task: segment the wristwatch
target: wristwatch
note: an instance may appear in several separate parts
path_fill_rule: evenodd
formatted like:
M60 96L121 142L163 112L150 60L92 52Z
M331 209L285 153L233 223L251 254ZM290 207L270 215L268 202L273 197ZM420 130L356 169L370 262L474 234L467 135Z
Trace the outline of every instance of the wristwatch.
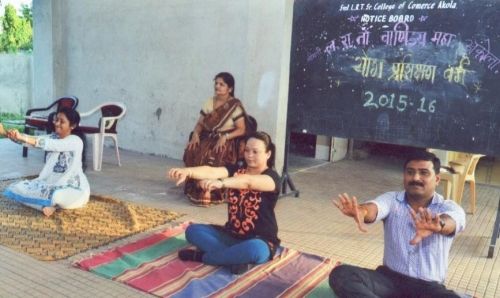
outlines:
M446 223L444 219L440 218L439 220L439 224L441 227L441 232L444 228Z

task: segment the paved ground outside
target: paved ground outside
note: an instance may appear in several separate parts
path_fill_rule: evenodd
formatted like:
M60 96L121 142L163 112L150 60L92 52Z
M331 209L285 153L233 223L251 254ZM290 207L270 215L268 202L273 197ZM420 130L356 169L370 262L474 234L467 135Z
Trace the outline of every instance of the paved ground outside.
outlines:
M381 224L370 225L368 234L358 232L352 220L341 215L331 203L331 199L341 192L346 192L356 195L362 202L388 190L398 190L402 188L402 160L394 157L373 156L363 160L344 160L333 164L306 158L292 157L290 164L291 178L301 193L299 198L287 197L280 200L276 208L279 225L279 236L285 246L328 257L347 263L374 268L382 262L383 236ZM122 150L122 168L116 165L114 153L111 149L106 148L101 172L93 172L90 165L87 173L93 193L108 195L125 200L187 214L176 222L114 243L124 243L169 226L189 220L216 223L225 223L225 205L203 208L190 205L184 197L182 187L175 187L174 183L165 179L166 169L182 165L182 161L130 152ZM82 253L66 260L54 262L41 262L0 245L0 297L140 297L148 295L123 285L74 268L72 262L96 252L103 251L106 247ZM500 257L497 249L492 259L486 258L500 193L499 187L479 184L477 188L478 204L476 215L467 214L467 230L457 237L452 248L447 282L447 287L481 297L500 297ZM21 158L21 147L7 140L0 140L0 180L38 174L43 165L43 152L30 150L28 159ZM469 194L467 186L462 204L467 211Z

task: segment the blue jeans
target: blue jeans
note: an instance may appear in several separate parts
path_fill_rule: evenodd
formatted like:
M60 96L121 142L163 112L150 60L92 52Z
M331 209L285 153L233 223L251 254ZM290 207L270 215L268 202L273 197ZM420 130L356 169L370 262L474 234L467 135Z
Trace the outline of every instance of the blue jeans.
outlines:
M190 243L194 245L199 249L204 252L203 259L203 263L211 265L225 265L248 264L259 264L267 262L270 258L270 251L268 245L264 240L256 238L245 240L234 238L213 226L204 224L191 224L186 230L186 238Z

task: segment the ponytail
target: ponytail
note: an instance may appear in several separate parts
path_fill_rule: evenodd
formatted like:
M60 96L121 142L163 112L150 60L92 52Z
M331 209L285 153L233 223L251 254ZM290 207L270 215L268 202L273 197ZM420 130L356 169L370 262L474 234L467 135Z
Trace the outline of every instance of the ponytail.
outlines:
M78 136L82 140L83 144L82 155L82 167L83 171L85 171L87 167L86 160L86 152L87 142L85 134L84 134L79 125L80 121L80 117L79 113L75 110L68 107L62 107L56 112L59 113L63 113L69 121L70 125L75 126L75 127L71 132L71 134Z
M83 145L82 152L82 168L85 173L87 167L86 160L86 155L87 141L86 136L83 132L81 128L78 126L73 129L71 133L72 134L78 136L82 141Z

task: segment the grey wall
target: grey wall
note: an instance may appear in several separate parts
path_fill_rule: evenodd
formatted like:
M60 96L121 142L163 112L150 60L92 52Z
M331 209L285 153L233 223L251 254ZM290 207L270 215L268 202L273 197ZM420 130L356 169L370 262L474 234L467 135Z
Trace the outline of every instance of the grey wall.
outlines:
M24 113L31 104L32 96L32 90L31 86L32 80L32 54L0 54L0 113L15 113L20 114Z
M119 125L120 147L137 151L181 158L189 133L194 127L202 102L213 94L213 77L219 71L230 71L236 78L236 96L242 99L248 112L259 121L259 129L268 131L277 140L278 154L278 169L280 169L284 144L286 107L288 91L288 74L293 0L134 0L34 1L33 5L35 28L34 51L34 97L37 105L43 105L60 96L70 94L80 97L79 111L85 111L104 101L123 101L128 107L127 115Z

